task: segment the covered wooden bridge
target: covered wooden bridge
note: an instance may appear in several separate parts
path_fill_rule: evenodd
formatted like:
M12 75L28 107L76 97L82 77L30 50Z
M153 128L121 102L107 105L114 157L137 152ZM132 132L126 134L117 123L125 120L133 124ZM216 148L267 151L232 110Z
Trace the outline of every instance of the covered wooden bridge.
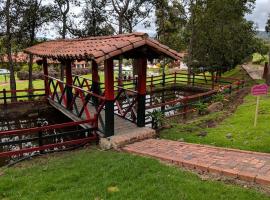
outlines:
M107 137L111 136L121 131L119 127L126 127L126 132L132 128L145 126L146 84L147 61L167 57L176 60L180 60L181 56L175 51L150 38L144 33L133 33L111 36L93 37L77 39L58 40L45 42L26 49L26 53L41 57L44 72L44 76L46 97L53 106L62 112L74 121L90 120L89 127L99 127L99 130ZM136 82L136 89L128 89L120 85L115 86L114 71L114 60L120 59L133 59L133 66L136 70L138 75ZM91 62L92 70L92 77L88 79L72 75L72 63L75 61L82 61ZM64 82L54 77L49 76L47 59L54 59L60 61L65 67L66 77ZM104 85L100 82L98 72L100 67L104 62Z

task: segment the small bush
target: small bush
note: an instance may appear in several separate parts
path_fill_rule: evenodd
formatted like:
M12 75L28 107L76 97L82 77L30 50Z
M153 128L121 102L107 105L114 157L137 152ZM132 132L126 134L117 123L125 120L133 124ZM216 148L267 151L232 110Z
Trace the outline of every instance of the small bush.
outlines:
M87 74L91 73L91 70L87 68L74 68L72 72L74 75L87 75Z
M48 70L49 77L50 76L55 77L59 77L60 75L60 73L56 71L53 67L49 67Z
M19 71L17 74L18 79L21 80L28 80L29 76L29 73L26 71Z
M32 68L33 72L38 72L42 71L42 66L37 65L39 64L34 63L33 64ZM24 71L28 72L29 70L29 68L28 64L24 64L26 65L23 65L20 71Z
M157 129L161 127L162 127L165 115L164 117L164 115L161 111L157 110L152 111L154 112L149 113L152 119L152 127L153 129Z
M220 93L217 94L212 97L212 102L222 102L224 99L224 95Z
M198 111L200 115L205 115L207 112L208 104L200 101L196 103L195 106L195 107Z

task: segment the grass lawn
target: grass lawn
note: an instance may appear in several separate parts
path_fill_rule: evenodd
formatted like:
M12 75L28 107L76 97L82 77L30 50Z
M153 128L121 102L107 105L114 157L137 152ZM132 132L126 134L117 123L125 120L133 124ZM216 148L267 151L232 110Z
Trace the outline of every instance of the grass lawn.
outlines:
M168 139L177 140L181 139L187 142L207 144L224 147L234 148L247 150L263 152L270 152L270 131L269 127L270 111L270 96L261 97L259 112L258 124L256 128L253 126L255 113L256 97L249 95L244 99L244 103L238 107L237 111L222 122L217 127L211 128L204 128L200 125L201 122L213 119L214 120L221 116L223 112L211 114L202 118L197 120L197 122L190 124L173 124L173 128L161 131L161 137ZM206 132L208 134L205 136L200 136L202 131Z
M211 181L204 181L195 175L172 166L167 166L155 160L111 151L103 152L96 150L87 149L74 152L71 152L60 155L39 158L32 161L23 163L21 166L4 170L4 175L0 176L0 199L16 199L20 200L39 199L73 199L88 199L94 200L109 199L122 200L131 199L156 200L161 199L180 200L178 199L189 200L207 200L211 199L226 200L232 200L236 199L241 200L258 200L269 199L267 196L254 190L232 185L227 185L221 182Z
M258 64L264 65L266 61L267 63L269 60L269 56L267 55L262 55L258 53L254 53L252 58L252 62Z

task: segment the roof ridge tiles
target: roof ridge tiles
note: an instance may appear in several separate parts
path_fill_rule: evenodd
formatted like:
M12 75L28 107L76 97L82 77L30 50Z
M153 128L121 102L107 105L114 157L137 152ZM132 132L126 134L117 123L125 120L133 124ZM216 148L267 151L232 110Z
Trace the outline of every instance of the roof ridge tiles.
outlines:
M162 55L166 55L176 60L181 58L180 54L155 40L151 39L146 33L142 33L138 32L139 33L120 34L122 35L104 36L83 38L62 40L58 40L50 41L38 44L32 47L25 49L24 52L35 55L48 58L75 59L73 58L88 59L90 56L92 60L99 62L109 58L118 56L134 49L139 48L142 46L147 45L155 49Z
M45 42L68 42L79 41L94 40L109 39L114 38L118 38L134 36L138 37L141 36L139 37L149 38L148 34L147 33L139 32L135 32L131 33L127 33L115 35L99 36L94 36L78 38L61 39L51 40Z

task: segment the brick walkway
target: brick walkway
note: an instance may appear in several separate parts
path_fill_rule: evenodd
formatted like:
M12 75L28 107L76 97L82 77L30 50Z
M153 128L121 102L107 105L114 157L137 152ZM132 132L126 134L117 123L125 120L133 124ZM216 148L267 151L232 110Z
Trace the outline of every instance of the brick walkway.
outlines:
M181 166L191 169L194 169L203 172L212 173L221 175L250 182L255 182L264 185L270 185L270 154L245 151L213 147L204 145L190 144L176 141L152 139L148 139L143 141L128 145L123 148L124 151L141 155L153 157L165 161Z

